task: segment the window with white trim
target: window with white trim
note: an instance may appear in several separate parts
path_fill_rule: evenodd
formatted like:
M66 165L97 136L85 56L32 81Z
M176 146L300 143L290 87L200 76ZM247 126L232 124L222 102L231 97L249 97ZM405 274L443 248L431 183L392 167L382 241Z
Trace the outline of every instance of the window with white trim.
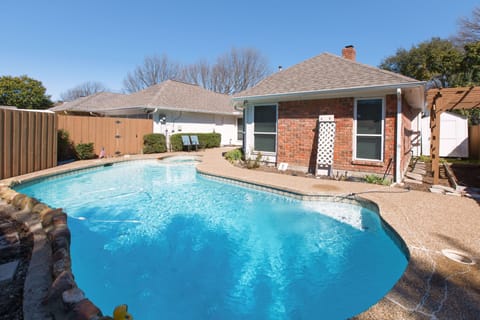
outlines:
M360 160L364 160L383 161L384 130L384 118L385 114L384 109L384 103L383 99L356 99L354 114L355 120L355 151L354 158Z
M262 106L254 106L254 151L267 152L275 152L276 150L277 119L277 109L276 105L266 105Z

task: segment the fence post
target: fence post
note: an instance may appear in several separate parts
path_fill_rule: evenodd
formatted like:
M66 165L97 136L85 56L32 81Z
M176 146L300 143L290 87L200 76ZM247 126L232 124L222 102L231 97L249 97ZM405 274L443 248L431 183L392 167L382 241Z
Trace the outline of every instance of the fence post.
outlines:
M479 125L475 125L469 126L469 135L468 133L469 139L469 156L471 159L475 159L480 160L480 123Z

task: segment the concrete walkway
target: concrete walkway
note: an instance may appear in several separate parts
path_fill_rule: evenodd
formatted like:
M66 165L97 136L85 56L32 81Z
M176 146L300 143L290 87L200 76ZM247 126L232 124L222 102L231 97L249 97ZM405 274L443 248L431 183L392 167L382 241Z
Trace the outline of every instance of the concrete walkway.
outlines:
M188 154L201 156L202 161L197 167L199 171L206 174L220 176L308 195L348 195L354 193L354 197L361 197L374 202L379 206L381 216L404 240L410 253L410 260L407 269L401 279L383 299L355 319L480 319L480 206L473 199L414 191L406 192L402 189L372 185L363 183L332 181L238 168L230 164L221 157L221 153L228 149L210 149ZM80 161L52 169L16 178L23 181L60 171L65 172L92 165L103 165L107 162L129 160L124 158L102 160ZM471 264L460 263L447 258L442 253L443 248L464 252L464 262L471 260L477 263ZM128 159L152 158L160 155L133 156ZM0 182L9 185L14 179L8 179Z

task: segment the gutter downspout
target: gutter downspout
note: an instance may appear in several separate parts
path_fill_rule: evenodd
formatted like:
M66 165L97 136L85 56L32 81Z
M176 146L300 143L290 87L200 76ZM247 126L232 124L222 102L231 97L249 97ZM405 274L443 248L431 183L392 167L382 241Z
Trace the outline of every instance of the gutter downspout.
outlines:
M397 88L397 104L396 139L395 165L395 183L401 183L402 179L401 174L401 140L402 134L401 136L402 124L402 92L401 88Z

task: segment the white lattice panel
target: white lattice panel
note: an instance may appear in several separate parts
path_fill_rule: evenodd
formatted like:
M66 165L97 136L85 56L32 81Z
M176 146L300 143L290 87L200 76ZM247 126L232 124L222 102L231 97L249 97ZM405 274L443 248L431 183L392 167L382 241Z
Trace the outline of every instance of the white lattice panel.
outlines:
M328 168L332 166L333 162L334 150L334 145L336 126L334 121L319 121L318 134L317 158L316 169L316 174L318 174L319 167Z

